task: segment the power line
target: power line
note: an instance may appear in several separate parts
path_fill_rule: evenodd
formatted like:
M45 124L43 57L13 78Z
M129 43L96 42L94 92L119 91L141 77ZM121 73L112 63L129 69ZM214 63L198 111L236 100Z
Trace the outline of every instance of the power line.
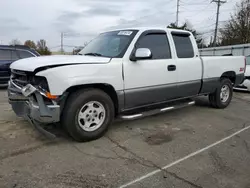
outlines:
M200 14L204 12L206 9L207 11L207 8L212 4L208 4L204 9L200 10L199 11L198 13L190 16L186 16L189 17L195 17ZM190 11L191 11L191 10L190 9Z
M196 27L195 29L203 29L208 28L215 25L215 23L214 23L212 24L211 24L207 26Z
M193 3L186 2L183 2L182 0L180 2L186 5L192 5L201 4L205 5L202 3L205 3L209 1L210 0L206 0L196 3L191 2Z
M220 6L225 3L226 3L226 1L218 0L215 0L211 1L217 3L217 7L216 22L214 36L213 46L215 47L216 45L217 38L218 28L219 18L220 10Z
M193 3L189 3L181 1L180 1L183 5L188 6L198 5L196 6L205 5L203 4L208 2L208 0L206 0L201 2L195 3L191 2Z

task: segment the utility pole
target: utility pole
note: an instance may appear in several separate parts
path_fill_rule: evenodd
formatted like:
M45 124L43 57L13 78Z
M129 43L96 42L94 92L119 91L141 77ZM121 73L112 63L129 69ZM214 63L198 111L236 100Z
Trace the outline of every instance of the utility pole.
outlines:
M179 20L179 10L180 4L180 0L177 0L177 5L176 18L176 25L178 28Z
M64 51L63 46L63 42L64 34L65 33L61 32L61 53L62 55Z
M217 3L217 9L216 22L214 36L213 47L217 46L216 45L217 40L218 26L219 21L220 7L222 4L226 3L226 1L218 0L213 0L211 1Z

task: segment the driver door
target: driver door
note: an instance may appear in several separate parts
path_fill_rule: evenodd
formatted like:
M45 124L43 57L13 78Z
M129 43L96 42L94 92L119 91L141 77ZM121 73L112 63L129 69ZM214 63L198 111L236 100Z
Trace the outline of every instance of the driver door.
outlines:
M177 89L177 78L178 74L176 69L172 68L176 66L176 61L170 57L172 57L167 34L165 30L147 31L142 33L135 45L133 52L140 48L149 48L152 54L152 57L148 59L132 61L129 58L123 62L124 70L124 77L125 99L125 108L130 109L152 104L166 101L175 98L175 94Z

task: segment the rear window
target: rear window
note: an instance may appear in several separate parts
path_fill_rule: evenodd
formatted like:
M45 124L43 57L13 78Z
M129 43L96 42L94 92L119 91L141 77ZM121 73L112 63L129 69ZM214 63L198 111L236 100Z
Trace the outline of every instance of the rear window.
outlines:
M11 51L9 50L0 50L0 60L11 60Z
M192 43L190 39L189 35L182 34L178 34L172 33L172 35L175 45L178 58L193 58L194 56L194 52Z

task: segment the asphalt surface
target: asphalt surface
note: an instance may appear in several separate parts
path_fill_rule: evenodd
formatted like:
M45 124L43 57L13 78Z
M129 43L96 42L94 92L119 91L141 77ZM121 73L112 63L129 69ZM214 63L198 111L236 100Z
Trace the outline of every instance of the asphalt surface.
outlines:
M87 143L76 143L58 128L53 129L59 137L53 140L45 137L32 128L26 121L16 117L7 101L6 91L0 90L0 188L41 188L45 187L52 188L60 188L83 187L89 188L118 187L131 183L128 187L135 188L139 187L160 188L172 187L189 188L250 188L250 129L247 129L250 125L250 93L236 93L230 106L224 110L218 110L210 107L206 98L199 98L195 106L185 108L155 116L133 121L116 122L110 128L109 132L101 139ZM185 157L191 154L195 154L190 157Z

